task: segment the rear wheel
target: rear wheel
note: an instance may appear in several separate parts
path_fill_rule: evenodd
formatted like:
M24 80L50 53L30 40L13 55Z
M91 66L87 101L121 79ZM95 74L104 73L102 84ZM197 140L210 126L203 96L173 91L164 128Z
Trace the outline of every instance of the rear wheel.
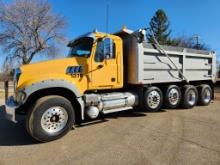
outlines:
M160 110L162 106L163 102L163 94L161 90L157 87L148 87L146 91L143 98L144 99L143 101L143 105L144 109L151 112L155 112Z
M205 84L202 84L204 85L200 85L198 88L199 94L198 104L200 105L204 105L205 106L210 104L212 97L212 90L210 86Z
M28 133L35 139L42 142L46 142L50 141L55 140L64 136L72 127L74 123L75 117L74 111L72 105L69 100L63 97L59 96L47 96L39 99L33 106L29 111L26 120L26 128Z
M172 85L168 86L168 87L166 91L165 98L165 106L169 108L174 108L178 107L179 103L180 105L181 97L181 92L179 87L175 85Z
M198 99L198 93L197 88L192 85L185 85L183 88L183 93L182 102L182 106L185 108L190 108L194 107L197 103Z

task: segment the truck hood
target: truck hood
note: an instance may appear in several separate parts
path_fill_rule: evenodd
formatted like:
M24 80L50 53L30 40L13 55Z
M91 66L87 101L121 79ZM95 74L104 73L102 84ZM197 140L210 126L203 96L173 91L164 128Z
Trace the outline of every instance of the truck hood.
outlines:
M24 87L41 81L53 79L66 80L73 83L73 84L78 83L80 83L82 80L76 78L69 74L67 74L67 69L68 67L72 67L81 66L84 73L87 69L86 70L87 63L87 59L85 58L80 57L78 58L69 58L59 59L36 63L25 65L20 68L21 72L19 80L17 86L19 88L24 88Z
M36 76L48 74L51 75L56 74L65 74L66 72L67 67L71 66L75 66L84 65L85 63L85 58L84 61L81 57L81 59L73 58L64 58L62 59L51 60L47 61L41 62L25 65L21 67L21 71L22 75L27 75L32 76L36 75Z
M20 67L20 72L15 84L16 84L16 92L20 91L39 83L50 80L54 80L58 82L63 81L61 82L69 83L69 85L75 86L75 87L80 94L81 95L87 90L88 82L87 78L87 74L85 74L88 70L87 68L88 58L79 57L77 58L66 58L53 60L26 65ZM58 83L57 86L59 85Z

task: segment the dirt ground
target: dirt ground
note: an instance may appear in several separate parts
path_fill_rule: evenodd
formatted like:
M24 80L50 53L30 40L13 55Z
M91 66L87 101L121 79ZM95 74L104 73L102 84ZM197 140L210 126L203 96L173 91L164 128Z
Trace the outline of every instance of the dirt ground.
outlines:
M93 122L88 122L72 131L62 139L53 142L41 144L30 138L26 132L24 126L24 119L20 116L18 125L11 123L5 119L3 111L4 106L0 106L0 165L16 164L29 165L57 164L90 165L94 164L98 165L113 164L128 164L141 165L145 164L164 165L170 165L174 164L183 165L220 165L220 93L218 93L214 102L205 107L200 106L187 110L183 109L169 110L165 109L157 113L133 112L129 111L108 115L102 120L97 120ZM0 100L0 105L3 105L3 100Z

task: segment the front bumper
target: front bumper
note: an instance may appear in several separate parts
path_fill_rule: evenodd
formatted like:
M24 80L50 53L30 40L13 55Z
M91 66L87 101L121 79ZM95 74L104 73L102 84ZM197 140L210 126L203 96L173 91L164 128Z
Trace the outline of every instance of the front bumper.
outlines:
M15 123L17 123L16 118L15 119L16 114L15 111L17 107L18 109L18 105L15 101L12 95L10 98L9 96L9 98L6 102L5 108L6 114L6 118L11 121Z

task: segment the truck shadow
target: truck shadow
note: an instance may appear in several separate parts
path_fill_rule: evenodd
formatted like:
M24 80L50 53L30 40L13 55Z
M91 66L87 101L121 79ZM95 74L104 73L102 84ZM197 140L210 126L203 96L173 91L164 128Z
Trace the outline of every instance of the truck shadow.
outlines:
M131 118L143 117L148 116L144 113L139 111L140 112L128 111L120 111L122 112L117 112L109 114L105 114L105 115L100 114L98 118L96 119L87 119L82 123L81 124L76 126L78 128L92 125L101 123L109 121L109 119L126 118L126 117Z
M3 106L0 106L0 146L11 146L26 145L37 144L38 142L31 138L28 134L25 129L25 125L24 118L23 116L20 116L17 118L19 123L16 124L9 121L5 118L5 110L4 112L5 106L1 105Z
M30 137L26 131L25 126L25 117L23 116L19 116L15 119L19 122L16 124L9 121L5 118L5 106L3 105L1 106L0 107L0 146L14 146L31 145L38 144L40 143ZM147 116L147 113L141 110L137 110L139 111L125 111L113 113L112 114L102 115L97 119L93 120L87 120L81 124L76 126L78 130L81 127L92 126L90 125L100 124L104 122L108 122L110 120L108 119L127 118L136 118L143 117ZM160 112L164 112L166 111L162 111Z

